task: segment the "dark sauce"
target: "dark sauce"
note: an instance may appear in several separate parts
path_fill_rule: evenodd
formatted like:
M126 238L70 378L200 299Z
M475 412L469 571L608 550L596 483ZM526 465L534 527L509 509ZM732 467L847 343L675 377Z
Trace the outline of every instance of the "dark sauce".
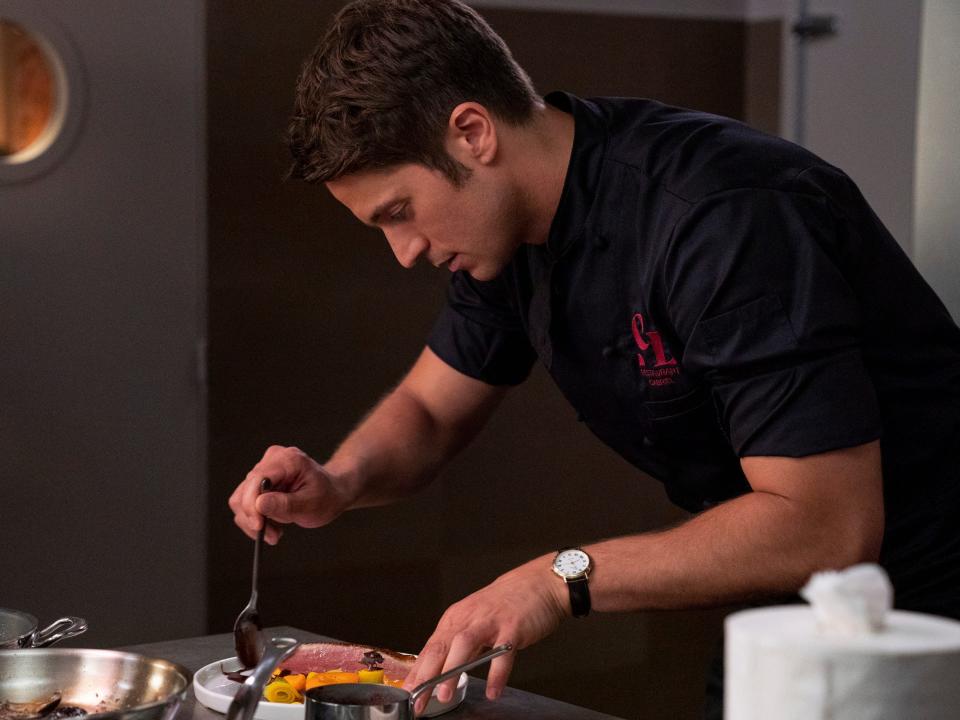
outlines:
M384 706L398 703L405 704L412 698L408 692L400 688L395 688L374 684L360 684L351 683L320 686L307 692L307 697L316 702L360 706Z
M25 710L12 703L0 703L0 720L33 720L38 717L37 713L32 710ZM54 710L43 716L43 720L66 720L83 716L88 715L89 711L80 707L65 705L60 705Z
M239 683L245 683L250 676L249 674L245 674L245 671L236 671L228 672L223 669L222 662L220 668L223 675L229 680ZM274 675L280 677L284 677L292 673L287 668L282 668Z
M64 720L68 718L75 718L87 715L88 711L82 708L75 706L64 706L62 705L45 717L45 720Z

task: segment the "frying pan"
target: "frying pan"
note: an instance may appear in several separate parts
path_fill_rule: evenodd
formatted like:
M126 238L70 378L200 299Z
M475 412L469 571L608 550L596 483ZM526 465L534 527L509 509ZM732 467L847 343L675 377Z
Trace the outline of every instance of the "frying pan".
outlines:
M171 720L185 697L190 682L188 670L166 660L113 650L45 648L38 649L0 650L0 703L29 703L42 702L58 693L62 695L61 707L74 706L87 710L90 718L97 720Z

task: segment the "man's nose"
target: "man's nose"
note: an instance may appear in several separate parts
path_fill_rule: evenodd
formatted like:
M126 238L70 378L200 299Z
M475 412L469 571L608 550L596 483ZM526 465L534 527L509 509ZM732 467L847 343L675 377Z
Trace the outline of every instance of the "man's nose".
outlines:
M408 234L389 231L384 230L384 234L395 256L400 264L405 268L411 268L416 262L420 255L424 253L428 246L427 240L418 234Z

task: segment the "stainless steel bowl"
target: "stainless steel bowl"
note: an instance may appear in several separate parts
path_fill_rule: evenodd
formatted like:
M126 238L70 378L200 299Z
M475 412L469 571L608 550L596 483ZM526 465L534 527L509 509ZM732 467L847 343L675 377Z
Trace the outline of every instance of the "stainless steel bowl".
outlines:
M20 650L0 650L0 702L27 703L42 701L59 692L62 696L61 706L76 706L87 710L92 718L107 720L171 720L185 697L190 681L188 670L169 661L119 651L86 649L24 649Z
M41 630L37 618L24 612L0 607L0 649L11 649L31 647L45 647L67 638L82 634L87 630L87 624L84 619L76 617L62 617Z

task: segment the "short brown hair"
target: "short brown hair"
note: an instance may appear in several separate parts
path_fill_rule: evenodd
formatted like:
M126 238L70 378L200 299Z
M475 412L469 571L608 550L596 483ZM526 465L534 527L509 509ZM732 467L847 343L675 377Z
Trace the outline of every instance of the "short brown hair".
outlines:
M530 79L513 58L505 43L476 12L458 0L359 0L343 7L303 68L298 81L294 113L288 129L288 145L295 161L289 175L312 182L324 182L352 173L414 162L445 173L455 184L461 184L467 171L445 151L444 136L450 112L461 102L478 101L500 119L514 125L527 122L539 100Z

